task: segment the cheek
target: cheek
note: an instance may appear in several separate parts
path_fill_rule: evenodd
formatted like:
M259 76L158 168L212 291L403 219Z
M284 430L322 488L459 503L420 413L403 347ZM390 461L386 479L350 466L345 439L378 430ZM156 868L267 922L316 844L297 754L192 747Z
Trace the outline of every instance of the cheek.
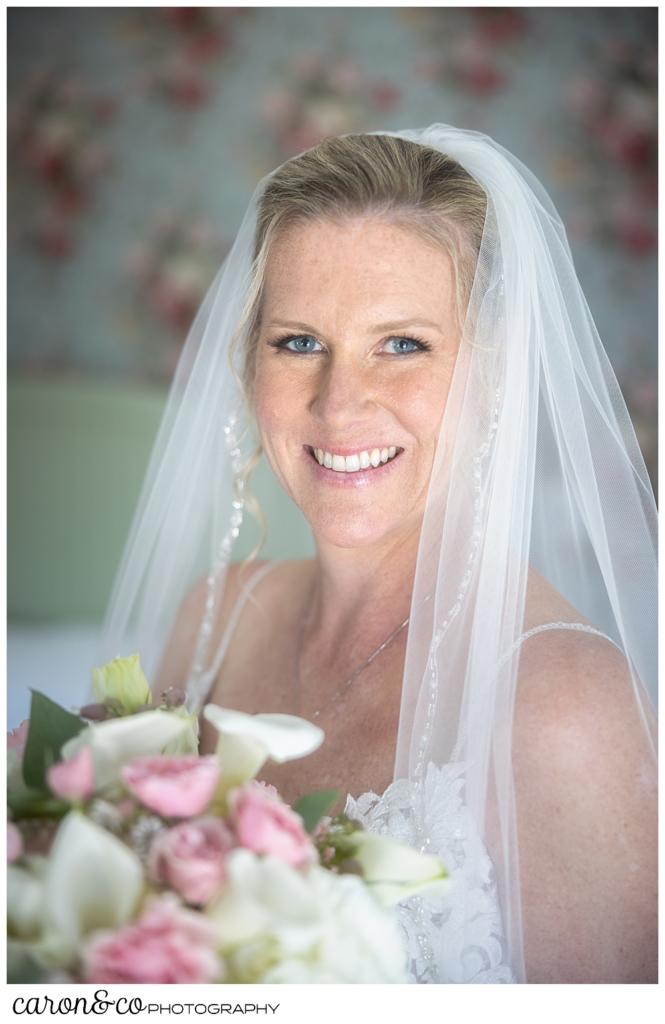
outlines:
M284 400L285 393L284 388L280 387L274 376L264 371L262 367L258 365L254 387L254 409L257 426L264 442L275 436L288 420L289 403Z
M424 381L421 377L417 383L402 390L399 396L399 405L402 410L402 422L409 432L416 438L420 445L428 449L432 448L436 445L445 408L451 379L446 375L445 377L437 376Z

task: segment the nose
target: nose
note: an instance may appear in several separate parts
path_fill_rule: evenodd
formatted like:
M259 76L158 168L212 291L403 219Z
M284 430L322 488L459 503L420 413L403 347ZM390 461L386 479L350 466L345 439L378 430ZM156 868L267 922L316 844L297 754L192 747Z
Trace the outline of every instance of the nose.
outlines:
M316 381L310 404L310 413L329 427L342 428L367 418L377 406L375 391L368 373L351 354L343 354L338 351L329 357L322 366Z

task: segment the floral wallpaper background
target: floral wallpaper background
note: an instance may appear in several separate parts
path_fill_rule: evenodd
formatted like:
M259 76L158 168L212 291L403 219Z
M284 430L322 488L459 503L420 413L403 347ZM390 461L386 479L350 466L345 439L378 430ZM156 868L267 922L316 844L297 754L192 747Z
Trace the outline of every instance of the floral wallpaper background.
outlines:
M657 8L143 8L9 9L9 368L10 374L167 385L195 310L233 238L256 180L284 159L324 137L346 131L423 126L436 120L486 132L524 161L544 183L564 219L583 288L630 409L654 485L656 471L657 205Z

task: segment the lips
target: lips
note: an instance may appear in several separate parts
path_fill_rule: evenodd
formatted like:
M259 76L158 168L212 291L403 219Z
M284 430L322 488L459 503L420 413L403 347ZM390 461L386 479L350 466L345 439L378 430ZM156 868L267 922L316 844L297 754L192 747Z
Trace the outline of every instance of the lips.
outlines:
M375 447L356 451L349 454L343 454L309 446L306 446L309 453L324 468L340 474L351 474L379 467L391 461L404 450L396 446Z

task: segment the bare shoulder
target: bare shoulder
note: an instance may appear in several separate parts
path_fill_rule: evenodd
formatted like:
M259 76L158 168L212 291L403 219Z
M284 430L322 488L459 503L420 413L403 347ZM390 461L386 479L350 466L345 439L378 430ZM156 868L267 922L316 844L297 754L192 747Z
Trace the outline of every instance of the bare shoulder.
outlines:
M524 627L525 631L544 624L560 625L564 627L548 629L528 637L521 644L516 705L517 736L523 748L528 751L531 743L538 744L546 738L568 746L574 742L579 743L580 755L591 748L611 741L619 744L615 752L632 744L637 748L644 734L640 705L655 734L655 720L651 706L638 681L634 680L624 654L604 636L585 630L566 628L564 624L593 625L553 587L531 568L529 573ZM636 699L637 692L643 700Z
M636 742L643 732L636 695L636 686L627 661L622 652L604 637L589 632L563 628L550 630L531 637L522 645L518 678L516 721L522 743L527 746L539 734L538 743L548 736L552 742L581 743L581 750L611 741L619 744L618 750L627 743ZM653 713L646 699L644 705L645 713L653 725Z
M525 913L525 943L528 980L546 982L646 982L654 980L657 925L657 772L655 759L640 713L630 669L622 653L602 637L581 631L552 630L533 637L523 644L515 709L513 756ZM653 713L645 703L645 716L653 725Z
M158 670L155 691L159 695L171 686L181 687L191 664L202 618L204 614L209 591L207 577L203 576L192 585L186 593L176 613ZM213 643L220 640L239 601L243 591L252 581L257 573L263 572L270 562L266 559L249 562L231 563L227 568L223 589L212 627Z

